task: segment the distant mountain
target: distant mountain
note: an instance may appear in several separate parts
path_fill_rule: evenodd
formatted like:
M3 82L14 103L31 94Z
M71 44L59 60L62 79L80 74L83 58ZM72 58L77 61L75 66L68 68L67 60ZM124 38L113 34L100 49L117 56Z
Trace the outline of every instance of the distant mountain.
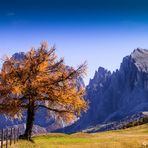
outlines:
M47 109L42 108L38 110L35 116L35 118L33 130L33 134L49 132L59 128L62 128L64 126L62 120L61 122L54 119L53 116L46 115L48 114L48 113ZM13 119L8 117L4 115L0 115L0 128L4 128L12 126L14 126L18 125L21 129L21 131L24 131L25 127L26 119L26 114L25 112L22 119ZM16 53L11 57L18 60L23 60L25 57L25 53L23 52L18 52L20 53ZM77 85L78 89L80 87L85 87L85 85L83 80L80 76L76 81L77 81ZM67 65L67 69L69 68ZM4 69L4 64L3 67Z
M131 53L131 55L124 57L119 70L112 73L109 71L101 67L95 73L94 78L90 80L89 84L86 88L86 98L90 101L90 106L88 112L82 115L80 119L72 125L57 131L62 131L66 133L72 133L77 131L81 131L95 125L100 124L116 121L119 121L127 117L141 112L148 111L148 50L138 48Z

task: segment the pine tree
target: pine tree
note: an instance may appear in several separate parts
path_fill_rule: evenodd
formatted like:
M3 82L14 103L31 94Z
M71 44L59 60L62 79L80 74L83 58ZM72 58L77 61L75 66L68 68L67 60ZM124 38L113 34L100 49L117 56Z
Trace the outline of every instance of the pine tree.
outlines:
M72 67L67 67L64 63L64 59L59 59L55 53L55 48L48 49L47 43L42 43L40 49L32 49L28 52L27 52L22 60L18 60L14 58L7 58L4 60L4 64L2 69L0 73L0 113L3 113L12 117L20 117L23 112L27 111L26 128L25 133L21 137L25 139L31 140L31 136L35 114L39 108L46 108L50 113L54 114L57 118L59 117L63 119L64 121L68 122L72 121L75 117L79 117L82 111L87 111L88 103L83 99L85 91L84 88L78 88L76 83L76 79L85 74L86 69L86 65L85 63L81 65L76 69Z

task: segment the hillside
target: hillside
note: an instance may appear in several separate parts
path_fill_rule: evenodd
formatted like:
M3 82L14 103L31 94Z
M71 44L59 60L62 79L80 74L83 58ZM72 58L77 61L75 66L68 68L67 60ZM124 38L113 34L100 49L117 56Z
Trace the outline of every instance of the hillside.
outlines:
M33 138L34 142L34 143L29 142L20 140L17 144L12 146L12 148L23 148L27 147L32 148L34 147L39 148L81 148L85 147L88 148L134 148L142 148L146 147L146 144L148 147L148 124L146 124L144 125L135 127L124 130L113 131L98 133L89 134L87 133L76 133L71 135L61 134L50 134L42 136L35 137Z

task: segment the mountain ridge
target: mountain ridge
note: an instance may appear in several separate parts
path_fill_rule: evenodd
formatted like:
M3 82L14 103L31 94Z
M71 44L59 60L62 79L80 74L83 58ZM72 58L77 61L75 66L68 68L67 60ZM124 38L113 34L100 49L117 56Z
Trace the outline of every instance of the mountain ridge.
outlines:
M71 133L84 130L89 127L106 122L119 121L124 118L141 112L148 111L148 70L147 72L148 66L148 50L144 49L137 48L128 56L124 57L121 64L119 69L111 73L111 72L106 69L101 67L96 71L93 79L91 79L86 89L86 97L90 102L90 106L88 112L82 115L82 116L76 123L61 130L56 131L63 131L66 133Z

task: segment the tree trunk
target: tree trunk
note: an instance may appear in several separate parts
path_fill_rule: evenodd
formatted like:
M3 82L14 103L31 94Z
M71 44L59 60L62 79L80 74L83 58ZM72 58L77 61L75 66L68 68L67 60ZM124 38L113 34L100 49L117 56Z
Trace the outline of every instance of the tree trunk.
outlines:
M30 103L27 111L27 116L26 125L26 129L24 135L21 135L20 138L24 139L31 140L31 137L33 125L35 113L34 101L33 103Z

